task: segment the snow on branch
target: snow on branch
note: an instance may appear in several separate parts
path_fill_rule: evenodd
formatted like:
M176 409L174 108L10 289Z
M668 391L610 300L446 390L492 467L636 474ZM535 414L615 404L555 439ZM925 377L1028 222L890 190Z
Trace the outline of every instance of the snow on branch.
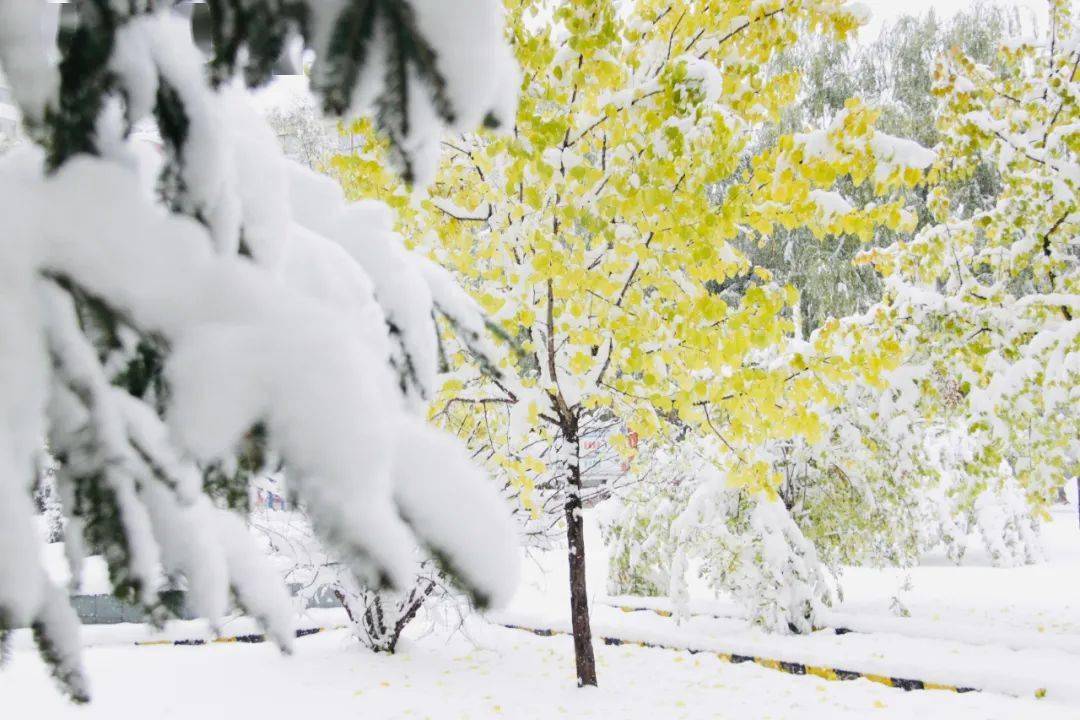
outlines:
M40 35L43 3L0 0L0 60L31 135L45 150L21 149L0 160L0 330L0 610L0 636L10 628L33 625L41 652L74 700L89 698L79 662L77 620L42 568L31 493L40 456L52 453L74 579L85 553L104 555L115 594L142 606L154 623L170 615L160 592L182 577L192 607L216 626L227 610L230 592L286 651L293 637L291 600L237 512L247 510L249 478L279 462L325 546L368 587L409 585L419 545L481 605L506 601L515 586L517 553L507 508L461 447L420 420L439 368L435 312L450 316L470 347L494 369L483 316L393 233L393 215L377 202L346 203L339 187L286 160L266 124L248 105L236 72L250 85L266 79L282 42L297 32L317 53L314 86L333 112L373 112L414 175L430 174L442 128L501 123L512 114L516 79L495 0L448 4L427 0L344 3L213 0L214 50L210 83L184 24L153 3L83 2L77 20L61 28L55 53ZM152 121L161 136L165 161L147 173L146 154L131 137L136 124ZM145 176L160 170L155 196Z

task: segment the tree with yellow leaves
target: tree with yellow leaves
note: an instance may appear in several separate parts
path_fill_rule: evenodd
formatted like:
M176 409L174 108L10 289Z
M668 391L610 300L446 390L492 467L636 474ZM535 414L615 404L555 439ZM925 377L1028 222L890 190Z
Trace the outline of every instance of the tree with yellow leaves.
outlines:
M918 181L926 157L873 130L874 112L854 101L825 129L785 138L750 158L748 152L755 129L775 118L799 91L797 73L769 74L768 58L810 31L844 39L860 24L856 13L838 0L752 2L547 2L509 1L511 37L523 73L519 111L512 131L500 137L468 136L445 142L444 167L423 203L410 202L394 184L373 188L365 157L337 159L339 176L368 178L363 190L399 206L435 231L412 239L462 278L494 323L521 347L514 361L522 384L493 386L486 377L458 372L444 388L434 412L503 470L535 516L560 515L568 539L572 615L579 685L596 684L587 605L582 511L586 490L607 464L587 449L602 438L627 458L634 438L649 442L660 434L708 434L711 460L729 483L775 495L781 477L760 449L774 439L820 433L815 406L829 394L825 384L862 365L870 375L882 371L892 349L885 343L850 357L788 350L796 290L775 284L766 270L751 266L733 241L767 242L775 227L807 227L817 236L847 233L868 239L875 225L910 226L914 219L898 199L856 208L832 189L841 178L872 184L881 193Z
M935 220L911 240L865 253L864 258L886 277L886 296L880 317L884 328L904 327L909 365L922 368L920 413L937 432L963 435L967 450L958 470L964 479L951 490L955 502L975 518L994 525L985 535L994 561L1005 564L1037 558L1024 538L1033 508L1037 514L1075 469L1080 431L1078 383L1080 348L1080 163L1080 26L1069 1L1050 1L1050 27L1044 40L1005 43L992 66L980 65L956 50L940 58L934 73L934 91L940 101L936 121L942 139L930 178L935 182L928 204ZM1001 191L984 207L964 206L949 190L974 172L981 162L997 168ZM999 546L1002 525L1015 525L1013 548ZM1018 495L1027 502L1003 502Z

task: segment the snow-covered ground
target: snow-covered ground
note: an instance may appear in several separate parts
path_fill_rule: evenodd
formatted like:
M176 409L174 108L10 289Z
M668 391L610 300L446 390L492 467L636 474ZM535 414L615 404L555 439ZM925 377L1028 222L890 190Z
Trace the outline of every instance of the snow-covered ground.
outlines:
M283 658L270 645L229 645L202 647L93 647L86 652L96 699L87 709L73 709L46 689L48 680L39 662L21 651L0 678L0 696L12 718L192 718L209 719L325 717L388 718L540 718L581 717L660 720L670 718L856 718L1067 718L1061 707L988 695L934 692L906 693L863 681L840 683L789 676L752 665L726 665L713 657L639 648L599 647L598 657L602 688L582 691L574 687L570 643L564 638L545 639L509 630L472 626L471 638L428 636L410 643L396 656L374 655L359 649L343 631L300 641L295 658Z
M825 631L809 637L773 637L747 627L730 602L697 598L691 605L697 616L681 622L649 612L623 612L610 604L665 607L661 601L604 597L604 558L593 526L590 570L595 634L801 662L984 689L983 693L906 692L863 680L840 682L788 675L751 664L724 664L713 654L596 644L601 688L580 691L574 686L572 648L569 637L539 637L472 619L457 633L418 624L397 656L375 655L359 648L344 629L299 640L294 657L282 657L269 645L218 644L201 647L137 647L132 642L153 637L208 636L200 623L172 623L162 636L135 625L85 628L86 657L95 698L89 708L73 708L51 691L51 681L24 633L16 638L13 660L0 676L5 718L292 718L301 713L317 717L410 718L694 718L834 718L1007 719L1080 718L1080 538L1074 506L1060 509L1043 531L1049 562L1035 567L995 570L974 548L960 568L933 557L911 572L852 569L845 574L845 602L831 613L831 623L861 631L841 636ZM493 621L561 628L567 626L564 556L554 553L536 558L510 607L488 618ZM313 611L308 623L326 626L344 621L337 611ZM899 594L911 617L897 617L889 608L907 574L911 588ZM227 635L252 631L249 621L236 620L225 628Z

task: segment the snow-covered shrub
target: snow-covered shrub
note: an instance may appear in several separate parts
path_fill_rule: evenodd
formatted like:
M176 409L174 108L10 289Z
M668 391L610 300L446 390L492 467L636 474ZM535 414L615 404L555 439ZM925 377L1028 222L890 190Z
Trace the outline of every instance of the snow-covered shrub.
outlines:
M796 439L780 445L773 461L784 477L779 493L795 520L831 568L843 565L910 566L937 540L931 536L935 509L928 501L926 460L922 442L922 424L914 411L920 368L902 367L888 373L882 388L863 382L846 382L837 387L837 402L819 412L824 429L817 443Z
M384 591L363 586L350 576L340 576L335 586L335 595L344 607L359 641L375 652L395 652L403 631L409 623L413 621L430 596L437 591L442 596L445 592L442 575L428 560L418 564L415 582L404 591Z
M444 600L452 596L445 573L418 549L415 554L414 578L399 591L376 588L360 582L344 563L327 551L303 509L289 504L285 497L274 494L269 502L275 507L257 503L250 514L250 527L288 584L296 590L298 607L334 598L346 611L358 641L376 652L394 652L402 632L432 595ZM280 478L274 484L275 490L285 491Z
M448 303L444 276L389 238L385 209L369 203L347 204L334 183L285 161L267 125L247 105L236 75L251 85L264 82L287 38L298 34L315 53L311 84L327 112L372 113L409 177L429 178L443 125L463 129L505 121L513 107L515 76L495 0L451 4L428 0L349 4L313 1L211 0L215 44L209 83L186 24L171 16L165 2L81 2L76 22L62 25L56 49L41 42L46 3L0 0L0 61L31 138L44 148L13 151L0 160L0 336L0 631L29 624L44 658L74 700L90 697L79 659L77 618L40 563L32 493L43 437L54 459L74 583L86 552L104 555L114 593L160 621L170 612L158 593L169 578L183 577L190 606L216 626L233 595L285 651L292 646L293 603L243 522L250 478L280 465L321 541L356 580L370 587L409 587L420 546L478 603L501 602L513 589L517 556L512 531L501 501L457 441L426 426L412 409L432 391L434 312L468 325ZM161 136L164 158L155 193L146 181L149 164L131 134L149 121Z
M616 594L668 595L681 613L687 608L689 572L694 572L714 591L730 594L752 622L774 632L811 632L821 608L832 601L832 588L817 553L780 500L731 487L717 469L700 460L664 453L649 471L662 473L655 483L636 485L625 496L605 502L601 518L605 538L610 546L609 591Z
M910 413L912 370L892 372L885 390L851 380L838 389L831 405L822 402L816 412L822 429L817 438L799 437L770 441L758 449L758 458L776 473L778 484L774 493L750 492L728 486L724 462L742 462L703 441L681 444L639 468L651 478L606 511L605 533L611 548L610 584L615 593L671 595L676 603L686 595L685 568L698 572L713 589L731 594L753 621L771 630L805 632L813 628L819 610L841 586L830 579L843 564L910 566L935 542L934 507L927 499L921 435Z
M833 596L825 571L812 544L807 540L782 503L777 500L758 499L750 514L749 527L750 542L740 549L740 568L748 569L729 582L735 589L736 597L753 608L755 621L772 630L782 629L786 625L791 632L807 633L813 630L817 617L825 605L832 603Z
M977 498L974 507L977 531L994 565L998 567L1013 567L1040 562L1042 557L1036 530L1023 500L1019 497L1014 484L1007 484L1002 494L986 489Z
M1043 554L1032 504L1025 496L1010 464L1003 459L991 476L971 475L971 469L980 467L974 461L979 444L960 427L935 427L927 440L929 463L936 482L931 498L938 512L937 519L938 540L945 546L947 557L958 564L963 560L970 536L974 533L996 567L1011 567L1042 562Z
M934 516L935 523L932 528L937 531L935 539L944 547L947 558L956 565L961 563L967 550L967 542L969 530L969 513L961 511L958 506L957 499L948 495L943 486L938 486L929 497L930 502L937 511Z
M694 485L694 473L682 454L664 449L651 453L650 459L640 458L633 473L626 481L627 489L602 503L596 510L609 559L608 578L608 593L613 595L664 596L671 591L673 566L678 549L671 528L672 522L686 503Z
M698 573L712 589L729 593L742 607L751 621L771 631L804 633L812 631L822 607L832 602L832 589L815 549L792 519L781 500L730 488L721 474L706 469L698 487L672 527L681 556L699 559ZM676 600L687 595L680 585L685 582L685 574L673 572L671 596ZM686 561L677 557L675 567L686 566Z

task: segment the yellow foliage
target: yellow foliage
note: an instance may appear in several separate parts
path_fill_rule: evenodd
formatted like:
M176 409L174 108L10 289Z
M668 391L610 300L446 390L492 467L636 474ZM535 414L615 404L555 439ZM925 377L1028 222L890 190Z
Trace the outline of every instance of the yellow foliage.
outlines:
M796 289L776 285L767 269L751 266L734 242L742 236L767 243L774 227L807 227L818 236L849 234L868 239L879 224L901 229L913 220L898 202L881 202L865 208L826 208L816 199L847 177L885 192L922 181L922 173L899 165L884 173L874 146L876 111L853 100L831 127L814 135L788 136L743 164L754 128L776 117L798 94L799 74L770 75L767 64L774 54L797 43L803 28L842 40L859 26L844 0L741 0L709 5L690 0L570 1L554 3L551 25L538 19L553 4L530 0L507 0L508 26L522 71L519 111L512 132L448 139L441 173L425 197L414 199L369 167L369 155L335 158L334 167L352 193L394 200L410 240L455 273L511 338L520 340L525 355L516 369L541 391L521 420L482 404L445 404L464 391L459 383L445 386L432 411L474 443L508 444L503 465L522 489L541 471L525 462L528 448L568 437L567 415L613 418L646 441L676 418L715 438L733 483L772 494L779 483L775 470L754 458L754 448L773 439L803 436L816 443L824 429L811 407L832 397L827 384L864 369L876 380L890 365L888 348L836 358L824 340L810 353L788 354ZM611 443L626 457L633 454L624 434ZM746 287L740 298L721 293L732 282ZM350 130L372 141L366 127L357 126ZM721 198L708 192L722 182Z

